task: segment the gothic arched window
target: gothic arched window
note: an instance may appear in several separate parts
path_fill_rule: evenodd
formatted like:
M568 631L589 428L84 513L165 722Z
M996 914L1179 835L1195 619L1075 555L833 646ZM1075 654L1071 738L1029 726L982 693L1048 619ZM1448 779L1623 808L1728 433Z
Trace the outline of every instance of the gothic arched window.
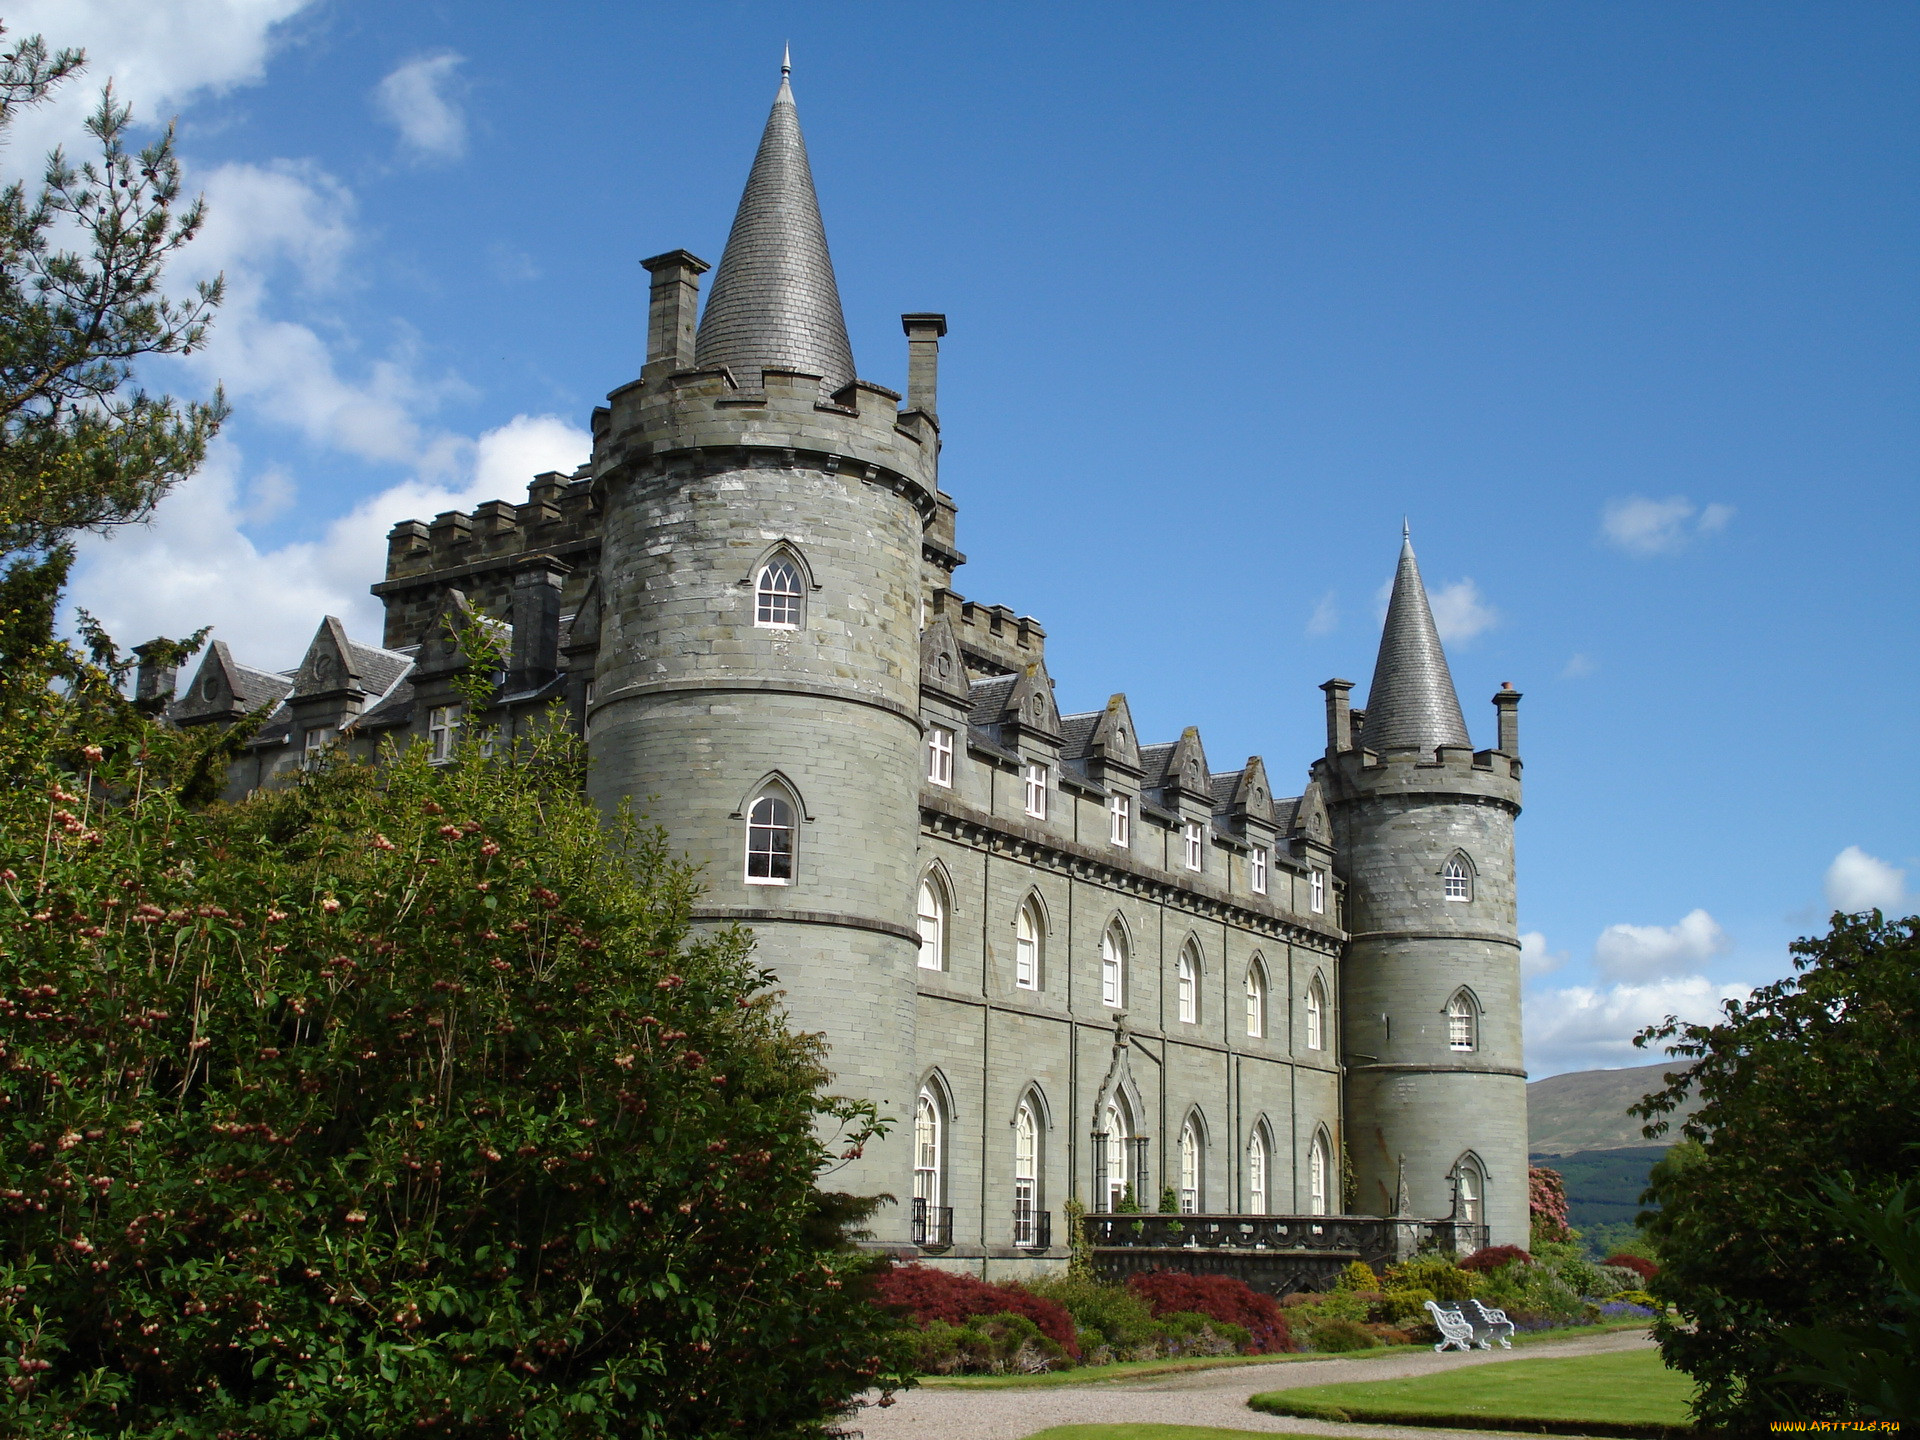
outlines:
M1037 990L1041 988L1044 960L1045 920L1037 899L1031 897L1022 904L1016 916L1015 957L1015 985L1019 989Z
M789 795L780 787L768 787L752 802L748 814L745 878L747 884L784 885L791 883L794 877L796 809Z
M912 1242L924 1246L951 1244L951 1211L945 1207L944 1171L946 1156L946 1117L940 1096L930 1082L922 1088L917 1098L915 1114L912 1219Z
M1316 974L1309 984L1306 996L1305 1013L1306 1045L1309 1050L1322 1050L1326 1048L1326 1022L1325 1018L1326 992L1320 976Z
M1479 1227L1484 1221L1485 1176L1477 1158L1470 1153L1457 1161L1454 1173L1455 1185L1455 1221L1461 1224ZM1465 1248L1477 1248L1477 1237L1467 1236Z
M1267 980L1263 964L1257 956L1249 965L1246 976L1246 1032L1249 1038L1263 1038L1266 1030Z
M1455 1051L1470 1052L1477 1049L1478 1031L1478 1008L1471 994L1463 988L1454 994L1447 1004L1447 1020L1449 1048Z
M1204 1144L1197 1119L1190 1116L1182 1127L1179 1143L1180 1177L1179 1205L1181 1213L1196 1214L1202 1211Z
M1473 871L1471 865L1464 855L1457 854L1447 860L1442 871L1443 891L1444 899L1449 902L1469 902L1472 898Z
M1121 1008L1125 1002L1125 973L1127 958L1127 941L1123 930L1116 921L1108 927L1101 941L1101 985L1102 1003L1109 1008Z
M1031 1097L1022 1100L1014 1119L1014 1242L1016 1246L1031 1247L1039 1242L1038 1214L1040 1205L1040 1128Z
M1176 967L1177 1005L1179 1021L1193 1025L1198 1022L1200 961L1190 941L1181 951Z
M920 938L918 961L920 968L943 971L946 967L946 944L949 909L946 888L939 875L930 871L920 885L918 899L918 926Z
M755 625L762 628L799 629L801 624L804 587L800 568L790 556L777 554L761 566L755 582Z
M1331 1168L1330 1148L1324 1132L1316 1132L1310 1147L1308 1167L1309 1191L1309 1214L1324 1215L1329 1213L1329 1184Z
M1101 1162L1103 1194L1096 1191L1096 1201L1104 1201L1103 1208L1109 1212L1118 1211L1131 1196L1134 1177L1129 1174L1131 1123L1123 1106L1117 1099L1108 1103L1102 1115Z
M1250 1214L1269 1214L1271 1153L1271 1146L1264 1123L1256 1123L1249 1147L1247 1210Z

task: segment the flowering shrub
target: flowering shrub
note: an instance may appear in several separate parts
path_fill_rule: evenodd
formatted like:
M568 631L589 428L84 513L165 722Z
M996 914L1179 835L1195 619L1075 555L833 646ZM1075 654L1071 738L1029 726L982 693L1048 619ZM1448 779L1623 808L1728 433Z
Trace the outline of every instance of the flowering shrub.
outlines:
M1617 1253L1608 1257L1604 1263L1608 1266L1631 1270L1638 1274L1644 1281L1651 1281L1660 1269L1656 1263L1642 1256L1623 1253Z
M868 1263L842 1240L864 1204L821 1194L814 1182L870 1130L870 1111L825 1098L818 1046L787 1032L742 934L689 938L695 883L654 834L605 825L581 794L579 749L556 733L487 759L475 740L441 768L415 750L383 768L327 763L286 791L202 812L186 801L224 768L221 737L163 730L119 700L98 672L75 667L70 691L18 666L0 675L0 1378L0 1432L132 1440L309 1435L577 1438L802 1433L843 1410L853 1395L912 1373L896 1328L864 1302Z
M1181 1312L1193 1312L1224 1323L1242 1326L1250 1333L1251 1353L1280 1353L1293 1347L1287 1321L1272 1298L1253 1290L1243 1282L1230 1276L1201 1276L1168 1270L1130 1276L1128 1287L1147 1301L1156 1317Z
M1617 1299L1603 1304L1599 1308L1600 1317L1607 1321L1647 1318L1654 1318L1657 1312L1653 1307L1636 1302Z
M1556 1171L1545 1167L1529 1166L1529 1203L1530 1225L1535 1245L1545 1242L1564 1242L1570 1238L1568 1204L1563 1177Z
M1009 1314L1024 1317L1065 1354L1077 1358L1079 1354L1073 1319L1062 1305L1015 1285L990 1284L970 1275L915 1264L891 1267L874 1277L871 1297L879 1305L925 1327L936 1321L956 1325L976 1316Z
M1461 1270L1476 1273L1487 1273L1515 1263L1530 1264L1533 1259L1528 1252L1518 1247L1503 1245L1485 1247L1460 1260L1458 1264Z

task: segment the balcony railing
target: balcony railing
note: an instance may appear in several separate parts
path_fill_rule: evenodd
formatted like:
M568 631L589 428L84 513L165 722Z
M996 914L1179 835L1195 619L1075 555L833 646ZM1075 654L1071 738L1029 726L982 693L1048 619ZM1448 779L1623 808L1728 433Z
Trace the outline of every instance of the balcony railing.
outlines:
M1014 1243L1017 1248L1038 1249L1051 1248L1051 1212L1016 1206L1014 1217Z
M930 1205L924 1198L916 1197L912 1200L911 1221L911 1243L924 1248L945 1248L952 1246L952 1207Z

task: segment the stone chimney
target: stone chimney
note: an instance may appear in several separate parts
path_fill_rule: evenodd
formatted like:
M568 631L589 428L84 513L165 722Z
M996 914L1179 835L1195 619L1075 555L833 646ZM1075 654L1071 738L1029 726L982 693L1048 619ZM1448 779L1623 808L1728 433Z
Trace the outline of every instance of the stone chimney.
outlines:
M681 248L639 262L651 273L646 360L649 365L666 362L671 369L686 369L694 363L699 276L710 268L709 264Z
M1509 682L1503 682L1500 690L1492 699L1497 711L1498 733L1497 750L1511 757L1518 757L1518 706L1522 696Z
M1354 682L1336 678L1323 683L1320 687L1326 695L1327 753L1331 755L1343 753L1353 748L1350 706L1350 693Z
M543 552L523 557L514 564L511 600L512 639L508 685L513 688L538 686L551 678L559 668L559 633L562 586L571 568L551 555Z
M174 644L157 638L133 649L138 659L134 698L137 705L158 713L175 699L178 665Z
M907 409L920 411L937 418L937 386L939 342L947 331L946 317L941 314L916 313L902 315L902 325L909 342L909 360L907 394Z

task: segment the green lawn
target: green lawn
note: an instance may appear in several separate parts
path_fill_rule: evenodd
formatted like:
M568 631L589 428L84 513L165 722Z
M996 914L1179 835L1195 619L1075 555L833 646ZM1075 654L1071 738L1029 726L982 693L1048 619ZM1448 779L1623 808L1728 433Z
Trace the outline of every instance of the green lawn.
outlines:
M1693 1385L1687 1375L1666 1369L1657 1350L1645 1349L1575 1357L1529 1359L1463 1367L1428 1376L1396 1380L1347 1382L1274 1391L1251 1397L1250 1406L1269 1413L1338 1420L1410 1423L1537 1422L1543 1425L1585 1425L1594 1434L1658 1434L1663 1427L1685 1427Z
M1255 1432L1204 1427L1152 1424L1125 1424L1121 1425L1075 1425L1052 1428L1032 1435L1028 1440L1244 1440L1257 1435L1262 1440L1318 1440L1320 1438L1274 1432Z

